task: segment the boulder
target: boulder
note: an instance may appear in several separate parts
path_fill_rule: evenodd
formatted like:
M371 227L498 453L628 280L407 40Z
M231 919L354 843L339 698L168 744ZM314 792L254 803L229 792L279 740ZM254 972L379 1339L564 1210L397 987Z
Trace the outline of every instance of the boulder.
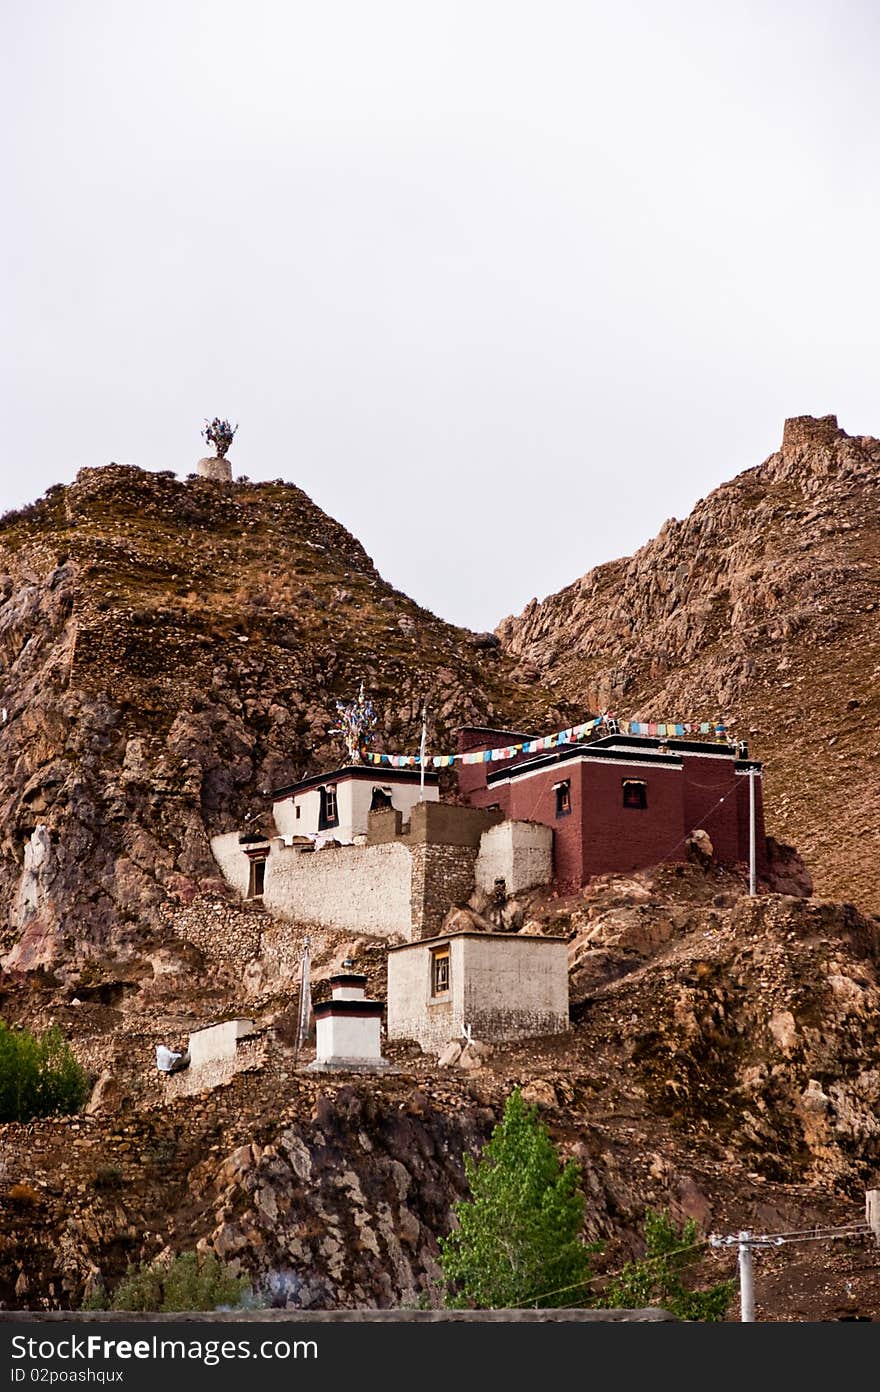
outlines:
M440 1053L437 1061L438 1067L443 1068L451 1067L458 1062L462 1053L462 1046L460 1042L456 1041L450 1041Z

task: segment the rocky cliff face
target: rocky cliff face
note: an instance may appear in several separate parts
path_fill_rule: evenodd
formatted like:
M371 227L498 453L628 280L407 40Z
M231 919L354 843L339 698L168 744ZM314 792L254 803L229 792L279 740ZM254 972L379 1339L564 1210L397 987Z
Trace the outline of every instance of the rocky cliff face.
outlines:
M631 557L599 566L559 593L502 622L496 630L521 677L538 679L591 709L640 719L708 719L720 713L766 765L765 804L769 829L797 845L814 874L816 893L880 905L880 489L880 440L848 436L830 416L787 420L781 450L698 503L687 519L667 521L656 538Z
M692 864L596 881L580 896L532 903L526 930L570 936L572 1028L568 1034L497 1047L461 1067L443 1068L411 1045L389 1046L396 1072L380 1078L321 1078L302 1073L278 1026L284 990L251 1006L258 1019L276 1021L275 1051L224 1086L168 1101L150 1063L152 1026L188 1004L223 1012L235 998L232 980L223 1000L203 963L178 961L164 1001L159 976L137 984L111 1008L86 990L75 1005L72 990L32 992L27 1017L35 1027L55 1018L84 1057L107 1035L116 1042L117 1100L105 1089L89 1114L0 1127L0 1301L31 1309L74 1307L101 1288L112 1290L129 1264L197 1248L212 1250L249 1275L269 1302L291 1308L388 1306L438 1301L438 1237L450 1229L452 1204L467 1193L461 1156L479 1152L514 1085L538 1105L561 1151L580 1163L586 1202L585 1238L606 1244L596 1269L611 1272L638 1251L646 1206L696 1220L702 1231L789 1231L857 1222L880 1172L880 941L877 922L849 906L772 896L751 900L735 875ZM756 1276L760 1318L829 1319L843 1314L880 1317L874 1241L856 1234L834 1247L787 1248L760 1261ZM356 954L370 974L370 994L383 995L382 944L360 944ZM707 1255L700 1275L708 1284L733 1273L735 1254Z
M27 1308L67 1308L118 1280L128 1263L209 1247L251 1275L271 1303L352 1307L437 1300L437 1243L464 1188L462 1152L479 1150L514 1086L539 1105L561 1150L582 1164L587 1238L607 1242L598 1267L612 1271L638 1252L646 1204L696 1219L703 1231L776 1231L857 1220L880 1173L880 938L869 908L877 879L877 441L849 439L829 420L788 422L782 452L703 502L632 559L610 564L499 629L507 655L486 638L449 627L385 584L358 543L292 486L183 482L125 467L92 470L1 524L0 881L8 907L0 997L4 1019L39 1029L56 1022L99 1084L83 1115L0 1126L0 1301ZM768 764L768 825L805 843L821 889L861 903L746 895L742 881L704 858L627 878L601 878L568 900L540 890L527 898L524 930L568 936L573 1027L567 1034L498 1048L450 1071L407 1044L389 1047L396 1073L353 1081L306 1076L291 1043L302 924L280 941L257 904L231 904L209 854L208 835L262 815L267 788L338 759L335 706L365 678L390 745L414 745L426 688L440 741L461 721L548 728L604 706L641 717L725 712ZM875 1250L857 1236L835 1248L767 1254L758 1271L759 1316L800 1320L879 1314ZM267 1053L225 1085L174 1101L152 1066L156 1042L241 1012L255 1019ZM385 995L385 943L316 932L311 954L317 991L350 955L368 972L370 995ZM733 1272L730 1255L704 1260L707 1284ZM791 856L787 877L800 893L798 861Z
M541 688L512 680L494 639L446 625L385 583L358 542L292 485L223 484L196 477L185 483L128 466L81 471L73 486L52 488L39 503L0 522L0 888L10 906L3 948L8 969L56 969L83 955L129 954L162 905L217 885L207 837L265 812L270 788L341 760L335 702L352 699L362 678L377 707L388 748L417 747L422 698L430 696L431 737L448 742L456 724L516 718L544 725L562 716Z

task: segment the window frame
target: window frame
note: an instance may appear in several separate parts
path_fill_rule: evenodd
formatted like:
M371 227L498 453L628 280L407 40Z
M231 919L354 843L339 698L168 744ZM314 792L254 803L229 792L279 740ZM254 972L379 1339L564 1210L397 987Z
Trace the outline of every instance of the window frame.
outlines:
M556 802L555 814L557 819L571 814L572 810L571 793L571 780L567 779L553 785Z
M339 811L337 783L320 786L320 801L319 830L329 829L339 825ZM332 806L332 814L330 810Z
M647 798L647 781L643 779L622 779L622 805L625 810L647 810L648 805ZM630 799L627 791L631 789L636 790L637 796L635 800Z
M431 998L448 998L451 990L451 951L449 943L444 946L431 949L430 960L430 990Z

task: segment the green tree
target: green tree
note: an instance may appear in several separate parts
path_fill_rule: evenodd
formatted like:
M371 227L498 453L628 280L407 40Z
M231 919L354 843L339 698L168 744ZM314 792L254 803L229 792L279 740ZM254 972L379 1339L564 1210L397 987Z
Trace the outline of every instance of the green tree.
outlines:
M458 1227L440 1241L441 1267L447 1290L447 1304L454 1307L511 1308L522 1306L556 1307L583 1303L583 1290L563 1289L580 1286L589 1279L592 1248L581 1240L585 1199L579 1188L581 1168L571 1159L563 1166L535 1106L527 1106L517 1088L507 1100L503 1120L496 1126L478 1162L466 1155L463 1162L473 1198L455 1204Z
M666 1211L647 1209L645 1219L646 1254L643 1259L628 1264L606 1289L599 1302L604 1308L642 1308L658 1305L683 1320L717 1321L724 1318L736 1284L731 1280L719 1283L706 1290L693 1290L685 1285L685 1278L700 1258L702 1248L696 1223L689 1219L679 1230Z
M130 1267L110 1299L110 1308L119 1311L144 1311L168 1313L194 1311L212 1311L223 1306L233 1308L254 1307L252 1287L247 1277L234 1275L212 1252L200 1257L195 1251L178 1255L166 1270L147 1263Z
M56 1114L64 1114L77 1111L89 1095L89 1081L86 1072L78 1062L57 1026L49 1028L40 1037L25 1029L13 1029L0 1019L0 1121L25 1120Z

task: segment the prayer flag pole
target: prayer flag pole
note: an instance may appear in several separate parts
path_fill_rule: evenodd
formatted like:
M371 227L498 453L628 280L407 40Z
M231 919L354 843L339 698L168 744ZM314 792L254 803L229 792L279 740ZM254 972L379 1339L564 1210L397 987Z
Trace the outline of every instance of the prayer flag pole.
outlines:
M422 717L422 729L420 747L420 802L424 801L425 781L426 748L427 740L427 702L423 702Z

